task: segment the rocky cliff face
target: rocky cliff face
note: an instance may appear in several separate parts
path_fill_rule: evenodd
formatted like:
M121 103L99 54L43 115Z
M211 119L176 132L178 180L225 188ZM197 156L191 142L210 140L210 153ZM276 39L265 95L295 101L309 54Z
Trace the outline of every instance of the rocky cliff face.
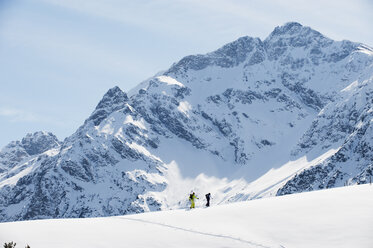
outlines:
M104 216L185 207L190 189L202 193L206 191L213 194L215 204L337 186L348 179L352 184L365 182L370 159L370 87L372 74L373 50L361 44L347 41L334 41L313 30L298 23L289 23L275 29L264 42L257 38L243 37L211 53L184 57L165 72L144 82L127 94L115 87L107 92L94 111L77 131L58 146L47 147L44 140L31 147L14 142L14 156L9 158L2 164L0 178L0 217L2 221L45 218Z
M281 195L354 184L363 184L371 181L373 165L372 129L373 91L372 89L373 77L360 81L356 81L342 91L343 97L338 101L325 107L325 108L312 123L311 127L302 137L294 153L301 152L311 154L320 152L327 149L336 149L336 153L326 160L302 172L291 179L279 190L277 194ZM373 72L372 67L368 68Z

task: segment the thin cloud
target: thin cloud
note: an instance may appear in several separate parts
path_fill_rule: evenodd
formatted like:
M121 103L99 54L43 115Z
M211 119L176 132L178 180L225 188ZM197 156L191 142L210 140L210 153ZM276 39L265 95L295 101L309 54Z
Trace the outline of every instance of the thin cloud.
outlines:
M78 127L84 122L84 118L80 119L74 118L66 118L65 116L59 115L58 116L51 114L51 115L43 113L31 111L25 109L17 108L6 106L0 106L0 122L3 122L25 125L25 127L29 127L32 123L34 127L37 126L43 127L48 130L59 130L60 133L64 133L64 136L71 134Z
M57 32L52 35L50 34L51 30L45 29L38 27L31 27L27 30L27 23L19 23L19 26L22 27L23 32L19 32L14 30L9 30L3 29L2 32L6 34L3 39L14 45L25 46L41 51L38 55L45 55L50 59L54 59L68 61L69 64L74 64L80 68L85 67L95 68L101 70L116 73L126 71L130 72L141 73L141 68L145 67L143 61L137 61L132 57L127 60L121 56L117 55L116 51L111 50L106 47L101 47L96 43L84 40L81 36L78 40L76 36L71 35L61 32Z
M373 39L369 34L358 34L362 30L366 30L370 27L373 4L364 0L358 0L353 2L346 0L332 0L328 1L320 0L311 1L305 0L273 0L269 1L263 0L202 0L191 0L125 1L114 0L102 1L94 0L90 1L78 0L67 0L63 1L53 0L41 0L46 3L63 8L119 23L144 29L154 32L161 32L166 36L175 35L192 41L204 38L207 30L213 40L220 35L228 35L232 37L247 35L265 38L274 27L289 21L297 21L318 30L334 39L347 39L365 42Z
M73 11L115 22L123 25L136 27L145 30L149 32L160 33L166 37L176 36L180 38L191 40L197 40L207 32L211 34L228 34L227 30L235 30L236 27L232 25L232 20L241 20L243 25L249 20L266 21L266 18L252 10L244 12L235 4L231 4L226 1L220 1L216 3L211 1L200 1L184 1L180 0L176 1L165 0L155 1L123 1L111 0L103 2L94 0L90 1L74 0L59 1L55 0L41 0L45 3Z
M63 121L57 120L47 116L45 116L41 114L20 109L16 108L8 107L0 107L0 118L4 118L7 121L11 123L33 123L46 124L52 126L65 127L72 124L65 120Z
M39 122L40 118L38 118L36 114L22 110L13 108L1 107L0 110L0 116L1 116L7 119L11 122Z

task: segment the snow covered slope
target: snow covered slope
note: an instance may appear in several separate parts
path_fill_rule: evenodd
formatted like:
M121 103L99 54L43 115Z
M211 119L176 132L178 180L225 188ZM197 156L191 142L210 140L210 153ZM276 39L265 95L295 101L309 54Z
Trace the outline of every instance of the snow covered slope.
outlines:
M59 248L123 247L193 247L200 248L216 247L289 248L352 248L371 248L373 241L373 212L373 185L360 185L299 194L228 204L201 209L164 211L141 214L100 218L46 220L0 223L0 243L15 241L19 247L24 247L27 243L32 248Z
M210 191L217 204L246 200L344 185L347 180L350 184L366 182L371 164L371 93L373 58L373 49L365 45L348 41L334 41L314 30L297 23L288 23L276 29L263 41L257 38L243 37L209 54L188 56L171 66L168 70L145 81L126 95L118 86L110 89L81 127L58 147L24 161L10 161L19 169L15 175L0 171L0 221L50 218L91 217L129 214L147 211L183 208L188 204L187 197L192 189L201 196Z

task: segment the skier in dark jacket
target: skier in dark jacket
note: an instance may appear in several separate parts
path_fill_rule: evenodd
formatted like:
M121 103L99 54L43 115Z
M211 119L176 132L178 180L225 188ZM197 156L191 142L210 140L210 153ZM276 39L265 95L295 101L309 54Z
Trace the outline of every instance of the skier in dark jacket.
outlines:
M210 202L211 194L209 193L204 196L206 196L207 204L206 202L206 207L209 207L210 206Z

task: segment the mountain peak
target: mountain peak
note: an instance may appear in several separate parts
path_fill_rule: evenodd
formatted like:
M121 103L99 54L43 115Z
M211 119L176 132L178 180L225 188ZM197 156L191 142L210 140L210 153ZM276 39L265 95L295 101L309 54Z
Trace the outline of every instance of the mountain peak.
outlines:
M265 46L270 60L275 59L275 60L282 56L289 48L293 47L300 47L312 49L318 53L321 54L320 48L324 48L331 45L334 41L324 36L317 31L309 27L301 25L300 23L294 22L289 22L281 26L276 27L273 31L264 41Z
M56 136L49 132L40 131L33 133L29 133L20 141L13 141L0 150L0 173L6 171L7 171L15 166L23 160L31 156L40 154L50 149L59 147L61 143Z
M301 39L307 39L326 40L331 41L319 32L307 26L303 26L303 25L297 22L288 22L281 26L277 26L268 37L266 40L267 42L277 40L281 38L287 38L298 37Z
M28 154L31 155L39 154L48 150L52 148L56 147L60 145L60 142L55 135L49 132L41 131L37 131L39 132L32 133L28 133L21 141L22 145Z
M101 100L96 107L95 111L92 114L88 120L93 120L93 121L96 126L100 124L102 120L106 118L109 114L119 109L123 108L125 104L128 100L128 97L126 93L121 90L118 86L115 86L107 91Z
M121 90L118 86L115 86L107 91L100 102L98 104L96 108L96 110L99 109L106 108L116 104L119 104L127 101L128 99L128 97L126 93Z
M277 26L271 34L272 35L281 35L288 34L293 35L291 34L299 33L302 29L306 28L310 29L309 28L304 26L297 22L289 22L287 23L286 23L282 26Z

